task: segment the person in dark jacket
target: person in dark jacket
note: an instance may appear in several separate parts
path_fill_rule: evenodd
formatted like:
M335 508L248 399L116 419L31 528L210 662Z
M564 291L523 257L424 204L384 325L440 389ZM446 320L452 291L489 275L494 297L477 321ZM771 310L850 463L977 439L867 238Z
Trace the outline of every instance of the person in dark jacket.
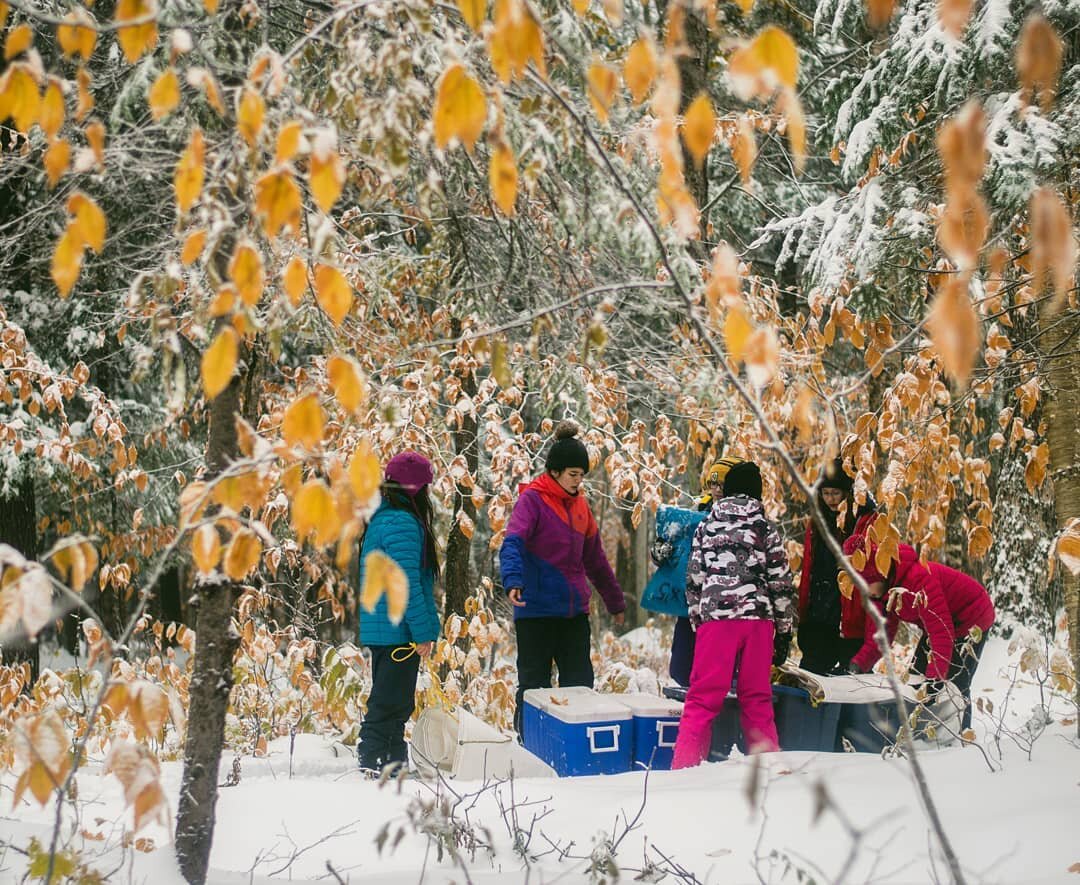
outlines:
M802 658L800 665L803 669L822 675L846 673L851 659L863 644L865 616L861 606L845 606L839 589L837 561L812 517L806 526L799 592L799 623L797 639ZM844 470L842 460L838 458L826 463L818 488L818 503L829 524L832 535L841 546L852 533L859 519L874 512L874 502L869 497L861 507L854 502L852 480Z
M745 461L727 471L723 498L717 500L695 533L688 572L687 595L690 617L697 634L691 678L673 755L672 769L696 766L709 754L711 727L735 679L743 734L750 752L771 752L779 749L772 702L771 667L783 650L784 656L794 624L795 600L783 541L775 525L765 517L761 500L762 482L758 466Z
M596 587L617 624L622 624L626 601L601 544L598 527L580 486L590 467L587 448L577 437L577 424L563 421L556 430L556 438L547 455L545 473L520 489L500 551L501 582L514 608L518 678L514 724L521 736L523 694L527 689L551 687L553 665L558 668L559 686L594 686L589 617L591 594L589 582Z
M694 632L689 617L678 617L673 632L669 673L670 677L683 688L689 686L694 654ZM729 470L735 465L743 462L738 457L725 456L716 460L702 475L702 495L697 504L698 511L709 511L715 498L722 497L724 481Z
M372 611L360 610L359 641L370 650L372 662L372 687L361 728L357 750L359 767L373 777L388 766L400 767L408 764L404 734L405 724L414 712L419 663L431 653L440 625L434 599L434 585L439 569L429 488L434 477L431 462L417 452L405 451L387 462L381 503L368 526L362 542L359 586L363 588L367 556L377 551L392 559L407 576L409 595L403 618L396 622L390 619L387 596L383 593Z

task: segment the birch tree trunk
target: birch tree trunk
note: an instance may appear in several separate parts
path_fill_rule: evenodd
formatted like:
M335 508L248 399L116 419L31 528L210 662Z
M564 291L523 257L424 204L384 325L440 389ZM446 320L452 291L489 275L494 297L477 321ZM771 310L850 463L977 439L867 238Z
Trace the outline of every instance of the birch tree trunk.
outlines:
M1059 531L1072 517L1080 517L1080 431L1077 418L1080 413L1080 357L1075 348L1075 336L1080 330L1080 317L1074 313L1066 316L1044 317L1045 330L1038 339L1043 373L1050 389L1046 411L1047 439L1050 449L1050 477L1054 485L1055 512ZM1080 675L1080 578L1063 570L1063 595L1067 617L1074 674ZM1080 704L1080 679L1077 683L1076 700ZM1080 722L1076 730L1080 736Z
M238 639L231 626L233 610L239 589L237 584L227 581L220 584L200 584L194 590L196 643L193 675L190 686L188 720L184 752L184 765L177 814L175 844L179 866L186 880L193 885L202 885L206 880L214 833L220 762L224 744L224 728L230 693L233 682L232 667ZM220 474L240 455L236 427L237 417L255 418L255 348L244 348L240 355L245 367L211 403L206 461L208 481Z

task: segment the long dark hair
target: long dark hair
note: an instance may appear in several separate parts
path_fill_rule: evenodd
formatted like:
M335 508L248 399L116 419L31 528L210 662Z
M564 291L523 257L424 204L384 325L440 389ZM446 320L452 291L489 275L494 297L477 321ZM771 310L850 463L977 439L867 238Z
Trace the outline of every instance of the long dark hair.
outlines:
M411 494L399 484L387 481L383 483L380 489L383 500L392 508L405 510L416 516L422 527L425 541L421 566L428 569L438 578L440 571L437 548L433 526L434 513L429 494L429 487L425 485L416 494Z
M859 517L876 509L876 503L871 496L867 493L865 503L860 506L856 504L853 492L849 489L845 493L844 503L840 506L846 505L846 512L840 521L837 516L826 504L822 494L824 487L820 487L817 493L817 503L834 538L842 544L852 534ZM818 523L811 518L812 540L815 553L824 542Z

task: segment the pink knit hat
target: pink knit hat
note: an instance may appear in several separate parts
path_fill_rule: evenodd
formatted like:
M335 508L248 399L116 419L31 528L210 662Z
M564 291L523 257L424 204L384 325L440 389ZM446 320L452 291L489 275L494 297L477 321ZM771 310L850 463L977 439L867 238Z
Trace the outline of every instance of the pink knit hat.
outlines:
M434 476L432 464L427 458L415 451L405 451L394 456L387 464L385 470L385 477L387 481L396 483L412 496L434 480Z

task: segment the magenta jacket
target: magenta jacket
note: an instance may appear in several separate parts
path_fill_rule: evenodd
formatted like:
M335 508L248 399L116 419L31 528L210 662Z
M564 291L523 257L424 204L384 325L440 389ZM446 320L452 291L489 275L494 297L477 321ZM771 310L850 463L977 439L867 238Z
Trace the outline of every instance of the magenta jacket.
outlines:
M626 601L602 547L596 522L583 495L571 496L547 473L523 487L514 507L500 552L501 580L505 591L520 586L525 606L514 608L514 619L538 617L571 617L588 612L591 595L589 580L597 589L610 613L625 611Z

